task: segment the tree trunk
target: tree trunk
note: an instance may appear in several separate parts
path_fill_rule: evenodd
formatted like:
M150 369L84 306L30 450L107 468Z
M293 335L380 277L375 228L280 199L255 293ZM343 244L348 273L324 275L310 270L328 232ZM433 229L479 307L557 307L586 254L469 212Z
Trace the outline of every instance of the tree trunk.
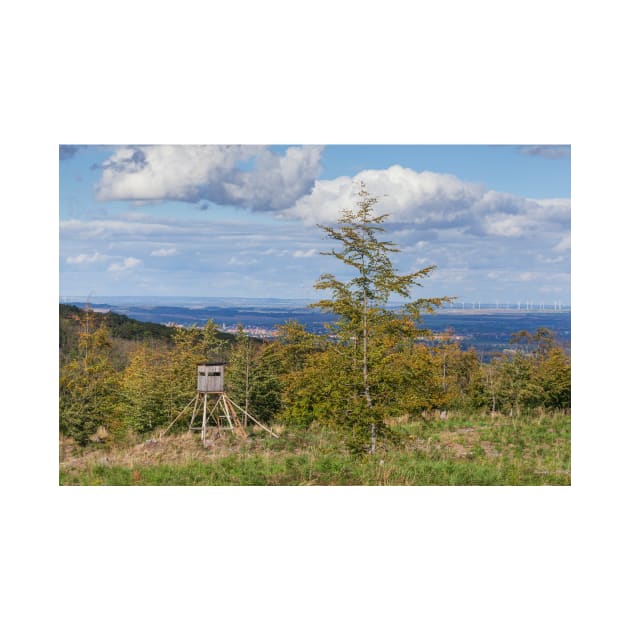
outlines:
M372 404L368 379L367 347L368 343L367 338L368 334L367 327L367 298L365 288L363 294L363 381L364 395L368 408L371 408Z
M248 420L249 406L249 392L250 388L249 375L250 364L249 349L249 340L247 340L247 344L245 350L245 406L244 404L245 409L244 426L247 427Z
M443 352L443 366L442 375L443 391L445 394L447 390L446 375L446 352Z
M364 395L368 409L372 408L372 402L370 392L368 377L367 346L368 329L367 328L367 296L365 288L363 290L363 383ZM376 447L376 426L374 422L371 423L371 436L369 453L374 455Z

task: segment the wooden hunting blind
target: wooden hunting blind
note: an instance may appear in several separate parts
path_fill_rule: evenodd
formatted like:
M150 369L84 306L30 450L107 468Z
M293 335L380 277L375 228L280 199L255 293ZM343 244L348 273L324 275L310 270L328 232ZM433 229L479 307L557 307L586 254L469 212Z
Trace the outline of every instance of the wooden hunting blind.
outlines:
M210 420L214 423L220 437L222 429L227 429L243 438L247 437L246 427L248 419L252 421L275 437L278 437L273 431L259 422L247 409L247 404L244 409L228 397L225 391L225 385L224 380L227 363L216 362L197 364L197 390L194 397L161 434L163 436L187 410L193 405L192 415L190 420L189 431L201 430L201 438L204 446L208 446L213 440L207 440ZM198 412L202 412L201 426L195 426L195 421Z
M201 393L220 393L224 391L224 385L225 363L204 363L197 366L197 391Z

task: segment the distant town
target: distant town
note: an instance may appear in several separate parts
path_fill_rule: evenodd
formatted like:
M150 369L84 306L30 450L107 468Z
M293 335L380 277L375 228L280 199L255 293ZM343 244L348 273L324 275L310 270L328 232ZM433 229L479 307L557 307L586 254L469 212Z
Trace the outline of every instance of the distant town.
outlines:
M279 331L275 328L268 328L257 326L248 326L242 325L243 331L247 336L265 340L277 337ZM228 325L224 323L216 323L221 331L233 334L237 333L239 329L239 325ZM182 328L186 327L185 325L177 322L170 321L163 324L169 327Z

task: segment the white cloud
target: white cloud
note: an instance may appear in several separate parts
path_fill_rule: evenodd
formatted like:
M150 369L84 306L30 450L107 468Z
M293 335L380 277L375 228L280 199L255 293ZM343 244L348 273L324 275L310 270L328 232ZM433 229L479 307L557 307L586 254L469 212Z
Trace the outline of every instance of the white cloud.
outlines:
M554 221L562 224L568 226L570 225L571 211L571 203L570 199L562 198L558 199L554 198L542 199L535 200L534 204L529 209L529 215L542 221Z
M485 190L481 185L464 182L452 175L429 172L419 172L396 165L384 170L370 170L362 171L352 178L344 176L331 180L318 180L311 192L300 199L290 208L283 212L283 216L300 218L308 224L336 221L341 209L354 207L360 182L364 182L369 193L379 198L378 211L390 215L391 220L415 223L433 223L442 225L454 222L465 210L482 197Z
M278 210L288 207L310 190L320 170L321 147L308 146L288 148L283 156L259 146L158 145L118 149L102 166L103 172L97 188L97 197L102 200L128 200L139 201L171 199L192 202L204 200L220 204L230 204L256 210Z
M139 236L149 236L168 235L174 232L186 232L190 231L188 227L169 224L119 220L101 220L85 221L73 219L60 221L60 230L63 236L85 239L92 238L105 238L110 239L120 235Z
M134 148L120 148L102 164L103 170L97 190L98 197L102 200L127 199L134 200L187 199L194 195L199 188L215 181L222 170L231 170L237 161L247 159L253 155L252 148L212 146L182 145L159 145Z
M355 208L360 182L364 182L369 193L379 198L376 212L389 215L388 222L401 243L401 256L416 254L415 264L437 264L439 269L457 267L460 271L448 281L463 281L461 265L470 265L479 270L500 266L512 268L529 263L534 257L547 268L550 263L561 264L565 262L552 255L554 242L558 252L570 247L571 199L533 199L488 189L482 185L463 181L452 175L429 172L418 172L397 165L384 170L366 170L354 176L317 181L312 191L282 213L285 218L300 218L308 226L336 221L342 208ZM447 280L439 274L434 274L437 280Z
M155 250L150 253L151 256L162 257L172 256L176 254L177 252L176 248L172 247L170 248L162 248Z
M503 213L499 213L488 216L484 221L484 227L487 234L496 236L513 237L520 236L528 230L534 230L538 225L528 217L516 215L516 216Z
M562 238L554 247L554 251L568 251L571 247L571 235L566 233Z
M390 215L389 220L398 223L398 232L404 236L409 227L438 230L462 228L479 235L514 237L539 230L551 232L570 225L570 199L531 199L487 189L481 184L466 182L452 175L425 171L419 172L400 166L392 166L384 170L365 170L352 177L340 177L333 180L318 180L312 191L281 214L288 218L301 218L307 225L337 221L341 209L355 207L360 182L364 182L369 193L379 198L377 212ZM548 224L555 224L553 229L548 228Z
M293 257L300 258L307 258L312 257L318 254L318 250L313 248L312 248L308 250L297 250L293 252Z
M494 213L515 214L520 214L525 213L534 208L536 204L534 201L507 193L490 190L485 192L473 203L471 207L477 215L486 215Z
M133 257L127 257L120 263L113 263L108 267L107 272L119 272L131 269L137 266L141 263L141 260Z
M284 155L278 155L269 151L261 152L256 159L256 167L248 171L240 171L235 174L235 182L225 182L224 187L230 201L238 205L255 209L270 209L279 210L289 207L311 189L320 170L320 160L322 147L289 147Z
M433 281L438 281L446 283L461 282L467 278L470 272L467 268L438 268L432 273L431 277Z
M259 260L255 258L246 257L244 253L239 256L233 256L228 259L227 264L231 266L249 266L258 264Z
M570 281L570 273L564 272L549 273L545 271L526 271L518 274L517 279L524 282L551 282L555 286L562 286L567 285Z
M267 256L285 256L290 253L288 250L282 250L275 248L269 248L267 249L262 251L260 255Z
M69 264L90 264L95 262L99 262L107 259L108 257L97 252L92 253L94 254L82 254L75 256L68 256L65 261Z
M564 293L566 290L566 286L544 285L538 288L540 292L546 294L552 294L556 295Z
M540 254L536 257L540 262L548 264L556 264L564 261L564 256L561 255L553 257L548 257Z
M540 274L539 274L535 272L523 272L519 274L518 279L527 282L538 279Z

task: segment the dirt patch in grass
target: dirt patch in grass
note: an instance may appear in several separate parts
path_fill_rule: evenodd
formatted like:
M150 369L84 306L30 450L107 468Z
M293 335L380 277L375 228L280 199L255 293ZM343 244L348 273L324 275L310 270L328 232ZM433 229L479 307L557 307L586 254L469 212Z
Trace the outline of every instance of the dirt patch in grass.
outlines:
M444 456L459 459L469 458L479 455L483 455L494 458L500 454L491 442L481 439L481 431L477 428L465 427L461 429L437 431L426 439L416 439L411 445L411 449L427 453L441 452Z

